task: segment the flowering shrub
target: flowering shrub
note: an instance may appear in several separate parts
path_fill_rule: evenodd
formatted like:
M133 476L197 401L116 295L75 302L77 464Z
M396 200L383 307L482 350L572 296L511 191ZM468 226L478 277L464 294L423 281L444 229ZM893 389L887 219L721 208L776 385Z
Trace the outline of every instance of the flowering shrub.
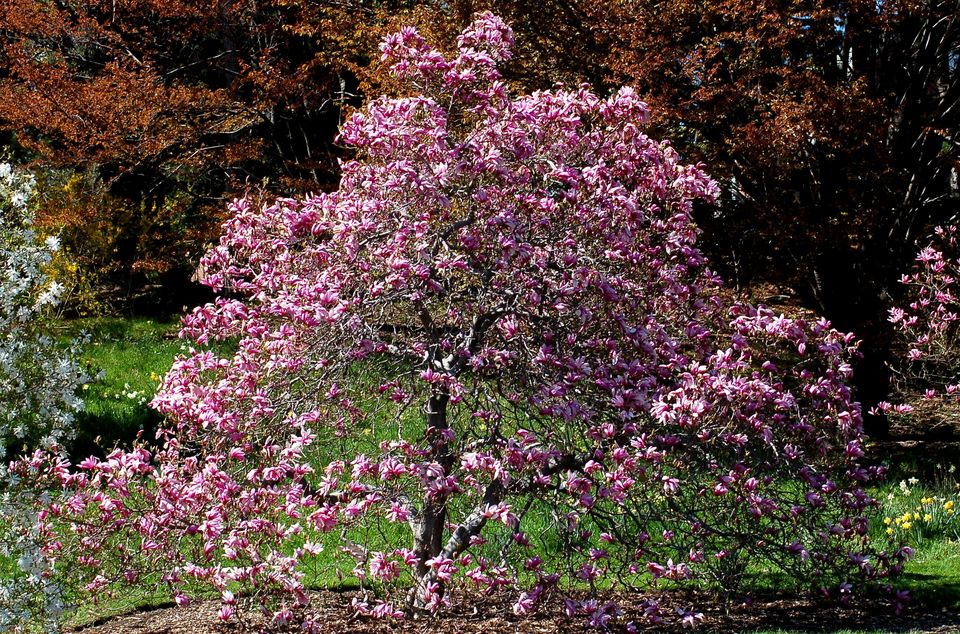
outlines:
M622 617L616 604L598 602L595 592L617 585L645 587L658 580L738 583L752 561L762 561L814 584L843 591L897 569L904 552L874 553L867 543L866 509L874 503L860 487L877 473L861 467L861 416L846 384L856 343L824 322L808 323L744 305L725 310L697 242L690 212L695 200L713 201L718 187L696 166L682 165L671 147L642 133L648 107L628 88L602 100L583 87L514 97L499 79L497 64L510 56L512 33L497 17L483 13L457 40L457 55L448 60L408 28L383 42L383 57L409 85L410 96L376 99L346 122L340 139L356 149L337 192L258 205L251 199L235 201L220 244L204 258L205 282L221 295L185 318L182 335L198 346L175 362L152 404L169 417L155 452L144 447L82 462L77 471L33 460L67 495L49 508L49 527L66 526L47 552L79 545L89 591L99 594L127 583L161 581L180 604L202 585L219 591L226 620L248 599L266 608L277 624L308 617L304 569L321 560L362 583L351 607L361 615L402 618L410 610L438 611L462 588L514 593L514 611L524 615L552 597L591 626L603 627ZM666 617L651 596L641 617L654 622ZM693 608L679 615L689 625L701 618Z
M876 407L879 411L913 425L922 423L926 417L935 419L955 415L960 395L960 331L958 327L958 276L960 272L960 228L952 225L935 228L932 241L917 252L915 269L901 277L901 282L907 287L908 295L905 305L891 308L888 317L898 333L904 355L894 363L894 403L882 402ZM942 494L960 489L955 477L956 465L951 463L939 483L923 482L914 477L900 481L898 489L889 492L884 503L886 535L891 539L921 545L929 538L956 539L960 534L960 523L955 516L956 496Z
M896 370L902 384L898 386L904 398L909 391L922 391L925 400L955 400L960 389L960 330L958 322L958 296L958 277L960 270L960 228L952 225L936 228L933 242L921 249L916 258L917 265L911 273L902 276L901 282L908 286L910 293L907 306L890 308L889 320L898 331L907 348L906 361ZM883 402L877 408L887 413L909 415L913 407L906 403L892 404Z
M53 237L40 244L31 226L29 200L34 188L31 176L15 171L8 163L0 163L0 517L0 556L7 564L8 572L0 582L0 631L36 622L37 611L54 616L62 608L59 587L48 577L51 561L40 552L41 535L34 504L42 501L41 492L31 486L36 478L23 478L27 473L7 470L7 455L29 447L55 451L59 443L71 434L74 414L82 405L75 392L85 377L73 359L76 349L64 349L44 333L39 323L45 310L57 301L59 286L48 281L43 270L59 246Z
M943 383L949 383L951 379L956 379L958 363L958 309L957 287L960 270L960 229L955 225L945 227L937 227L934 232L935 241L920 250L916 258L917 265L914 271L901 277L901 282L913 288L911 300L906 308L895 307L890 310L890 321L909 337L910 347L908 357L912 360L933 359L943 361L948 373L940 377Z

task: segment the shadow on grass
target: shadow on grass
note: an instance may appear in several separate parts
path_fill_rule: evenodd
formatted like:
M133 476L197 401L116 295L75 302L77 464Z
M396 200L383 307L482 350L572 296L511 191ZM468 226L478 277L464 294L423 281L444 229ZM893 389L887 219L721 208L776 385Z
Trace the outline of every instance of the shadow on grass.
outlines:
M79 461L88 456L95 456L102 458L115 447L129 449L138 436L149 442L156 438L156 432L162 420L159 414L145 405L140 405L135 407L118 408L112 411L98 412L82 411L77 416L77 434L70 444L69 455L72 460Z
M942 608L957 611L960 617L960 572L956 573L957 576L946 577L942 574L928 573L908 572L901 578L901 585L909 588L918 606L933 608Z

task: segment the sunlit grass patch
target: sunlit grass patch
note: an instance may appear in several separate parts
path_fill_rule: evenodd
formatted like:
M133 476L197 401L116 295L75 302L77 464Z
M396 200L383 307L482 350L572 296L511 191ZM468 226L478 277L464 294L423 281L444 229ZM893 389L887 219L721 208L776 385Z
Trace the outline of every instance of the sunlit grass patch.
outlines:
M116 445L128 445L140 431L152 432L160 420L159 415L148 407L162 377L170 367L175 356L182 351L182 342L175 337L178 326L175 322L161 322L145 319L98 318L73 320L61 323L60 328L65 338L88 332L90 339L80 360L94 379L82 387L84 410L77 416L77 436L71 447L71 454L77 458L107 450Z
M897 582L897 586L909 590L916 601L929 605L939 605L951 608L960 608L960 475L956 464L939 463L935 465L923 465L923 469L900 465L894 471L895 475L885 484L872 492L880 505L874 518L872 536L877 542L904 543L914 549L914 557L906 564L904 574Z

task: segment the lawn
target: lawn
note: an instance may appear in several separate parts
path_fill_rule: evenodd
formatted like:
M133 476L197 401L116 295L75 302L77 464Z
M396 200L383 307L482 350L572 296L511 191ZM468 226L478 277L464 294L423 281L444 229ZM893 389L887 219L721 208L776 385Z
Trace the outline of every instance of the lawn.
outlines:
M78 416L78 435L69 451L74 458L94 454L101 455L116 445L128 444L141 431L151 438L160 418L148 405L164 373L168 370L183 344L176 336L178 322L144 319L99 318L66 321L61 323L57 333L64 339L89 334L90 340L80 360L93 380L82 387L85 406Z

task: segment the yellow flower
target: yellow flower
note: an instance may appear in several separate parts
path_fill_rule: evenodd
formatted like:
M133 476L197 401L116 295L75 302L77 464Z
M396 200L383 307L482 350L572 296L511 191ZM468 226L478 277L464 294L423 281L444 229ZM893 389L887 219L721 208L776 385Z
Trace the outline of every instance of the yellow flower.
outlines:
M931 514L927 513L928 514L925 514L923 518L925 522L930 522L933 518Z
M947 513L948 516L952 516L954 513L954 509L950 508L952 509L947 509L946 513Z
M905 522L902 526L904 530L908 530L912 527L912 523L910 522Z
M933 502L933 498L929 497L925 497L921 499L921 504L925 505Z
M892 522L892 519L889 517L885 517L883 521L885 525L889 526Z
M886 530L886 534L889 536L894 534L894 529L890 527L889 526Z
M953 500L948 500L950 501L945 502L943 508L948 511L952 510L953 509L955 504Z
M913 520L915 521L920 519L921 517L919 513L917 512L916 511L913 515Z

